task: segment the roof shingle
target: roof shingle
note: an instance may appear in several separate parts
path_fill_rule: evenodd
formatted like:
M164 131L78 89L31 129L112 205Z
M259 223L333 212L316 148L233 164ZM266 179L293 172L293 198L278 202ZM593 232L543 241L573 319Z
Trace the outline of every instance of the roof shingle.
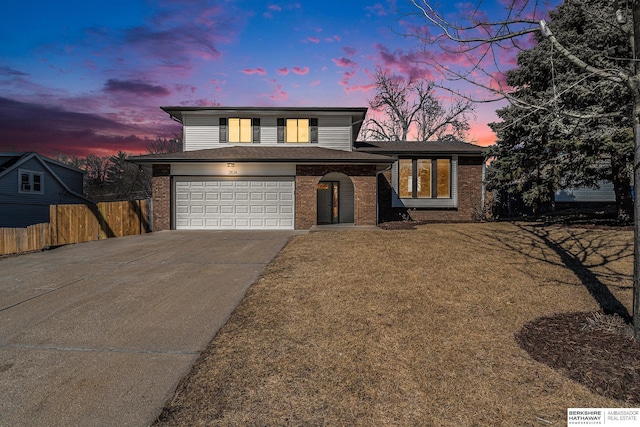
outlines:
M370 164L383 163L392 163L393 159L388 156L363 152L338 150L320 147L256 146L251 145L247 146L235 146L162 154L155 154L132 157L131 160L137 163L205 162L285 162L308 163L326 162L331 163L366 163Z

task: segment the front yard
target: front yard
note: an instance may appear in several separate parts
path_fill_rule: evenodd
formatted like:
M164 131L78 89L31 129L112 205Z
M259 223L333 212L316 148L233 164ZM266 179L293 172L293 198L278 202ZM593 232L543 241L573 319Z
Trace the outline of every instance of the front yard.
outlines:
M312 233L296 237L269 266L168 403L156 425L186 426L201 425L361 425L516 426L565 425L568 407L632 407L634 402L607 398L574 381L562 372L537 361L519 346L515 336L533 319L561 313L598 311L631 312L633 232L622 230L594 230L501 223L481 224L435 224L404 231L374 230Z

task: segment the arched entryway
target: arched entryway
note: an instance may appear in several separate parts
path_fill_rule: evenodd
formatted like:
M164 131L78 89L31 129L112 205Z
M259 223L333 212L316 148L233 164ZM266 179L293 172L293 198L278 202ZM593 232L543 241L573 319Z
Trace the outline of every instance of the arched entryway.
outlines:
M323 176L318 183L317 188L317 224L354 223L354 186L352 180L345 174L336 172L332 172Z

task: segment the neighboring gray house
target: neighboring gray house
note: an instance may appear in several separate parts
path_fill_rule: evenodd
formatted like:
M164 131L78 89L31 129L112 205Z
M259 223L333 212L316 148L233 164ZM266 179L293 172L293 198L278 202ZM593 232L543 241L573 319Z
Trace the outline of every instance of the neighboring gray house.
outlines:
M308 229L314 225L344 223L357 225L372 225L401 216L434 221L472 221L482 209L483 147L459 142L359 143L356 138L365 119L367 108L337 107L198 107L177 106L161 108L183 126L183 152L133 157L134 162L152 165L154 231L169 229Z
M12 152L0 152L0 227L26 227L33 224L49 222L49 213L50 205L65 204L84 204L93 202L83 196L83 172L79 170L33 152L20 153Z
M555 202L558 203L615 203L616 199L613 185L614 184L608 181L601 181L597 188L583 187L567 188L562 190L558 190L555 194Z

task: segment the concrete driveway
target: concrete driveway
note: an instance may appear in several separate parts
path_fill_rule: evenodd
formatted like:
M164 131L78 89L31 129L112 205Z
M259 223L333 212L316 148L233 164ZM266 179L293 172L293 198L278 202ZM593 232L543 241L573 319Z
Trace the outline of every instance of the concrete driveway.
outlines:
M260 231L235 232L167 231L139 236L133 236L67 246L49 251L0 260L0 426L147 426L154 420L178 384L241 300L249 287L296 232Z

